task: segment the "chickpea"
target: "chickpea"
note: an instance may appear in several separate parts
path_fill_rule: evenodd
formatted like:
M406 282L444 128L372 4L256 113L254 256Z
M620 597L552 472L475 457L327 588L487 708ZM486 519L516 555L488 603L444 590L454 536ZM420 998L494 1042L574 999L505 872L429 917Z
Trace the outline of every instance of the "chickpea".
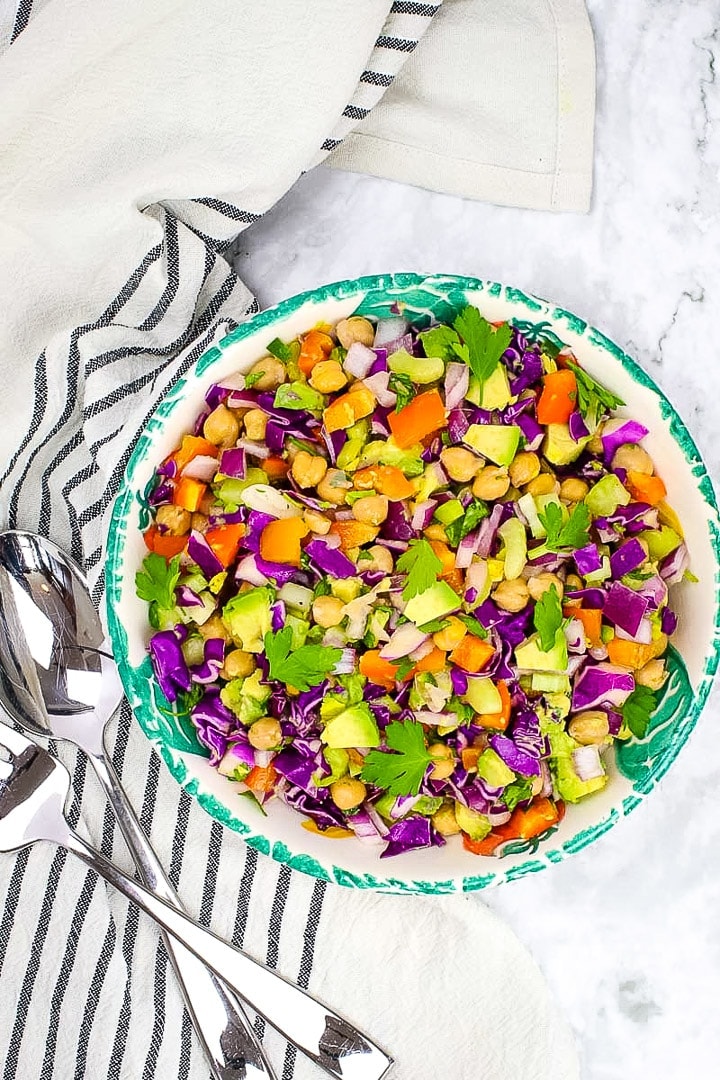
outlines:
M642 447L632 444L623 444L616 451L612 460L612 469L620 468L649 475L654 474L654 464L648 453Z
M194 530L203 533L207 530L209 523L208 517L204 514L197 511L192 514L190 526L192 530Z
M335 328L336 335L343 348L348 349L352 343L359 342L368 347L372 347L375 336L375 329L368 319L358 316L353 316L339 322Z
M598 745L605 741L609 733L608 715L602 710L588 710L574 715L568 725L568 732L572 738L583 745Z
M557 591L558 597L562 599L564 591L563 581L555 574L550 572L544 572L528 579L527 586L530 596L535 600L537 600L554 585Z
M309 380L310 384L321 393L326 394L342 389L347 383L347 377L340 363L335 360L319 361L313 368Z
M332 522L320 512L310 509L306 509L303 513L303 517L306 524L312 532L320 535L324 535L328 533Z
M317 493L319 498L323 500L338 505L342 505L345 501L346 491L350 489L352 485L345 472L334 468L329 468L321 482L317 484Z
M509 473L512 484L518 488L528 483L536 478L540 472L540 460L537 454L531 451L524 451L517 454L509 468Z
M203 639L218 638L228 641L230 637L221 617L216 613L211 616L204 624L198 626L198 630Z
M198 508L198 512L207 516L218 510L219 506L212 491L208 490L201 498Z
M467 482L474 478L484 464L483 460L469 450L462 447L446 447L441 452L440 457L441 463L452 480L460 482Z
M467 629L461 621L461 620L454 616L450 616L448 621L449 625L433 634L433 641L437 648L447 651L454 649L462 640L467 633Z
M332 596L320 596L313 601L312 608L312 613L316 624L324 628L328 628L336 626L341 622L344 616L344 604L339 598Z
M435 743L428 746L428 753L435 763L430 774L431 779L441 780L446 779L452 774L455 768L455 759L452 749L447 745L440 743Z
M382 571L389 574L393 572L394 568L394 562L392 554L389 549L380 544L370 546L367 552L372 557L372 563L368 560L363 562L362 568L370 570L375 570Z
M226 655L221 673L222 677L227 679L231 679L250 676L255 669L255 661L253 655L240 649L233 649Z
M311 454L303 450L296 455L291 468L291 472L299 487L304 488L316 487L323 479L327 471L327 463L325 459L318 455Z
M248 374L254 375L262 372L261 376L254 384L252 388L261 391L273 390L286 381L287 373L285 366L276 358L268 355L255 363Z
M472 488L473 494L478 498L489 501L501 498L509 490L510 482L507 469L492 465L486 465L475 478Z
M239 436L240 431L238 419L222 402L215 408L205 420L203 428L203 434L208 441L218 446L226 449L234 446Z
M657 659L652 659L645 664L635 675L636 684L648 687L653 690L659 690L667 678L667 674L664 661Z
M171 535L178 536L186 535L191 527L191 514L184 508L168 504L164 504L159 507L157 512L155 521L158 526L163 526L164 530Z
M576 503L581 502L585 497L589 490L589 485L581 479L577 478L567 478L561 482L559 494L561 500Z
M248 438L257 441L262 441L265 437L268 420L267 414L258 409L250 409L244 416L245 431Z
M340 810L351 810L356 808L364 801L367 789L363 782L353 777L344 777L330 785L330 791L331 799Z
M666 651L669 641L667 634L661 633L657 639L652 641L651 647L653 656L652 658L660 657Z
M379 525L387 518L389 506L389 501L387 497L383 495L375 495L361 498L354 502L352 508L352 513L355 520L368 524L375 525Z
M494 591L493 598L496 604L504 610L511 612L519 612L528 604L530 594L527 583L521 578L517 578L500 582Z
M439 523L431 523L424 531L424 536L429 540L444 542L447 542L448 537L444 526Z
M549 473L541 473L528 484L525 491L531 495L536 496L549 494L556 491L557 485L556 481L553 475Z
M447 802L432 816L431 821L436 830L443 836L457 835L460 831L460 827L457 822L453 805Z
M565 589L569 591L575 591L583 588L583 583L580 577L575 574L567 574L565 581Z
M251 746L258 750L270 750L279 746L282 740L282 730L279 720L270 717L266 717L253 722L248 731L248 740Z

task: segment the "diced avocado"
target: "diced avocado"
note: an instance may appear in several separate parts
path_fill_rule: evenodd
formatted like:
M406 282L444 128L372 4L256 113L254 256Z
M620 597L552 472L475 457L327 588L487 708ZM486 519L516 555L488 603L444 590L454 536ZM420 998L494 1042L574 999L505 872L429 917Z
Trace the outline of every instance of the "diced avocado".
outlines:
M419 443L405 450L397 446L392 436L384 440L373 440L365 445L359 463L361 467L378 464L392 465L400 469L408 477L420 476L424 472L425 464L420 457L424 449Z
M349 757L345 749L326 747L322 750L323 758L331 771L329 775L323 777L315 781L317 787L326 787L342 777L348 772Z
M607 555L601 556L601 567L597 570L593 571L588 574L584 575L585 581L588 585L601 583L609 578L611 573L610 562Z
M556 693L569 694L571 690L569 676L547 672L539 672L537 671L532 674L531 685L533 691L548 693Z
M479 841L485 838L492 829L491 824L487 816L482 814L467 807L456 801L455 808L455 814L456 820L462 831L468 835L471 840Z
M304 645L310 628L309 622L290 613L286 613L285 626L290 628L292 633L292 637L290 649L294 651Z
M321 735L322 740L329 748L340 748L375 747L380 744L380 737L376 721L368 705L364 703L360 703L348 707L328 721Z
M356 437L347 440L340 451L337 458L337 468L343 470L352 472L356 470L359 464L360 456L365 445L365 439Z
M414 383L423 385L437 381L444 376L445 367L442 359L438 357L416 357L408 353L404 348L387 357L388 368L392 372L408 376Z
M220 698L222 703L236 715L244 725L249 725L264 716L266 709L266 703L271 694L271 688L261 683L262 673L259 668L246 678L237 678L230 681L221 689Z
M413 813L418 813L424 816L431 816L439 810L444 800L442 797L420 796L418 800L413 805L412 809Z
M330 579L330 588L331 594L346 604L357 598L360 594L362 587L362 581L357 578L348 578L344 579Z
M349 703L345 694L341 692L333 691L327 693L323 698L320 704L320 716L323 721L326 722L343 712L347 708Z
M585 437L576 442L572 437L567 423L552 423L547 425L547 433L543 443L542 452L547 461L555 465L565 465L569 464L577 459L589 441L590 436Z
M202 606L194 605L190 607L180 609L183 617L183 621L187 623L194 623L199 626L203 625L216 612L217 600L209 591L203 591L198 594L199 598L202 602Z
M427 500L433 492L439 488L447 485L447 478L441 466L437 463L433 462L424 467L422 475L418 483L417 491L415 497L417 502L422 502Z
M506 578L511 579L519 578L527 562L527 536L524 524L517 517L511 517L497 530L505 546L504 572Z
M658 518L660 523L668 526L672 529L682 538L684 535L682 525L677 514L671 506L666 501L662 501L657 504Z
M573 750L578 749L580 745L570 736L559 725L548 725L548 736L550 744L550 766L557 793L564 801L574 803L588 795L604 787L608 779L606 774L586 781L579 778L573 764L572 755Z
M248 592L237 595L229 600L222 612L222 618L236 645L246 651L256 653L262 652L263 648L264 635L271 631L271 617L270 612L271 594L268 588L256 588Z
M462 439L465 443L480 454L500 466L509 466L513 460L517 451L522 433L520 428L515 425L491 425L471 424Z
M534 634L522 644L515 647L515 655L517 666L523 670L564 673L568 663L567 642L563 632L560 628L556 633L554 647L548 651L543 651L540 647L538 634Z
M181 646L181 650L184 658L187 665L191 666L201 664L204 659L205 641L200 635L190 633Z
M607 516L613 514L619 505L626 505L631 501L631 497L615 474L608 474L598 481L590 490L586 496L584 501L592 517Z
M480 756L477 763L478 775L493 787L504 787L515 780L515 774L492 748L487 748Z
M325 407L325 400L324 396L307 383L298 381L294 382L284 383L277 387L275 394L274 403L275 408L284 408L294 410L322 411Z
M386 791L373 805L377 813L383 818L388 821L392 821L391 813L396 801L396 796L392 795Z
M450 524L464 515L464 509L462 503L457 499L451 499L439 506L435 512L434 517L444 525Z
M657 561L667 556L679 546L682 541L677 532L669 526L665 525L656 530L647 530L640 533L638 538L647 542L650 559Z
M535 499L532 494L526 493L517 500L517 506L527 520L533 537L537 539L542 538L546 536L546 531L539 518Z
M488 410L505 409L510 402L512 395L510 389L506 367L498 362L497 366L483 384L479 403L481 408Z
M493 714L502 712L502 700L499 690L489 677L483 678L468 678L468 688L463 697L477 714Z
M438 581L429 588L409 600L404 611L405 617L418 627L435 619L439 619L457 610L461 605L461 600L446 582Z

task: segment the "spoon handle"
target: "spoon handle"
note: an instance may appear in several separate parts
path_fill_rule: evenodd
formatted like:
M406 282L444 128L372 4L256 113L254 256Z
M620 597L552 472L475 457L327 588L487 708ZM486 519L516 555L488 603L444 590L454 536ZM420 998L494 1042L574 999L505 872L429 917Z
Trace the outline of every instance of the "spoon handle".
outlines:
M193 1024L217 1080L274 1080L275 1074L266 1058L240 1001L193 952L172 936L163 933L164 942ZM111 763L103 751L94 751L89 757L114 811L122 832L142 878L152 892L176 908L181 909L180 901L144 833Z
M176 908L170 906L125 874L63 823L62 834L55 830L47 836L74 853L200 958L289 1041L338 1080L383 1080L393 1060L350 1023L319 1002L306 992L198 925Z

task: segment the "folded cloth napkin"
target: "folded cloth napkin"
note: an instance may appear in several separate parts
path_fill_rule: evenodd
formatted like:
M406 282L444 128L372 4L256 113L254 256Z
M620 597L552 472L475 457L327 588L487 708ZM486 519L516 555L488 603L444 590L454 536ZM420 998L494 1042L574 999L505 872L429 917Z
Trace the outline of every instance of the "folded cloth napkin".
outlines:
M257 307L255 299L222 258L234 236L271 206L303 171L344 150L344 139L367 123L422 38L431 47L440 5L397 1L266 0L262 3L112 0L97 6L86 0L0 2L0 292L0 360L5 398L3 436L10 461L2 487L4 523L49 534L86 565L98 604L103 596L103 520L137 435L156 402L206 347ZM578 1075L572 1041L528 955L476 898L369 897L316 882L255 854L179 790L124 710L113 741L115 763L148 831L191 913L334 1004L384 1043L397 1059L395 1076L570 1080ZM64 854L41 848L4 859L0 882L0 1049L3 1078L208 1076L154 927ZM531 0L552 59L524 94L548 81L543 123L585 103L585 158L572 163L553 142L523 136L519 171L582 176L574 195L536 195L535 205L568 206L588 184L591 115L588 78L566 81L559 42L574 26L591 68L586 19L581 3ZM413 128L414 165L401 175L395 153L377 154L378 145L399 140L389 111L368 129L373 161L358 147L358 167L479 197L500 198L484 181L458 180L458 162L483 158L469 149L447 156L447 145L421 139L414 127L429 107L426 100L400 129ZM107 806L81 756L61 747L59 753L74 773L69 817L110 856L130 867ZM315 1073L268 1031L266 1039L284 1080ZM493 102L450 100L464 84L458 75L444 99L453 121ZM428 85L421 64L402 89L398 117ZM503 3L478 2L477 20L500 27ZM469 123L463 138L479 148L484 125ZM429 164L434 144L448 160L448 172ZM504 145L503 137L486 133L489 157ZM512 68L520 38L504 37ZM465 20L473 5L445 0ZM514 25L528 27L514 6ZM561 96L573 84L578 98Z

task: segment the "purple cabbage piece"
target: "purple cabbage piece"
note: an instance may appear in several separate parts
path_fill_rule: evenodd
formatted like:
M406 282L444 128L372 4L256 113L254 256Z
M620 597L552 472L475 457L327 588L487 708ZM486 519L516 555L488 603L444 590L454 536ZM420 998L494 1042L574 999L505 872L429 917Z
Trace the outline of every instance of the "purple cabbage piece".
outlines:
M662 609L661 618L661 631L668 636L674 635L678 622L678 617L676 613L667 607Z
M539 424L535 418L527 413L523 413L517 417L515 423L521 430L526 442L526 449L530 451L537 451L541 444L545 435L545 431Z
M606 594L602 588L593 587L579 590L571 590L566 593L567 599L581 600L584 608L603 609L605 604Z
M602 563L601 557L596 544L591 543L584 547L574 551L573 556L578 572L581 576L585 576L596 571L601 569Z
M398 541L408 541L417 537L408 518L407 512L402 501L390 501L388 509L388 513L381 530L382 537L389 540Z
M466 415L462 408L456 407L449 412L448 419L448 433L452 444L461 443L470 425Z
M516 425L520 416L531 411L535 405L535 401L534 397L527 397L510 404L500 412L500 417L503 424L510 425Z
M326 444L331 462L334 466L337 462L337 458L348 437L346 430L338 430L328 434L324 426L322 426L321 433Z
M472 810L486 815L502 795L503 788L494 787L488 784L480 776L471 782L464 784L462 788L462 802Z
M641 441L648 433L648 429L633 419L609 419L603 427L601 434L605 464L609 466L616 451L621 446L627 444L635 444Z
M685 543L681 543L678 547L661 561L659 565L659 571L661 576L667 585L676 584L682 580L689 563L688 551Z
M199 437L203 435L204 424L206 419L210 414L210 409L203 409L198 415L195 422L192 434Z
M465 672L454 666L452 666L450 670L451 680L454 694L461 696L468 690L468 676Z
M161 481L153 490L149 496L148 501L151 506L156 506L168 501L171 497L173 492L172 486Z
M493 423L493 414L491 410L483 409L479 407L473 407L470 411L469 419L471 424L490 425Z
M604 706L621 706L634 689L635 685L633 676L624 669L608 663L600 663L595 665L586 665L574 682L572 696L572 710L576 712Z
M525 640L532 616L532 611L530 605L518 613L511 613L500 610L492 599L486 599L473 613L483 626L496 629L502 641L514 646Z
M226 476L240 479L244 479L246 475L246 454L244 448L235 448L223 450L221 454L219 466L219 472Z
M217 638L207 638L204 644L204 658L201 664L193 666L190 670L192 680L197 683L206 684L216 681L224 661L225 643L223 639Z
M373 348L376 358L370 368L369 375L373 375L379 372L387 371L388 367L387 363L388 351L386 348L382 347Z
M568 423L569 431L572 438L576 443L582 439L588 437L590 433L587 428L581 413L576 409L570 415Z
M522 352L520 357L509 365L515 377L511 379L510 386L511 391L514 396L531 387L540 380L543 374L542 358L539 353L528 349ZM505 356L511 351L507 350Z
M540 775L540 767L538 758L517 746L512 739L501 733L490 737L489 741L491 746L507 766L515 772L527 777Z
M210 765L217 765L226 752L231 736L239 741L246 736L236 716L221 702L218 688L208 688L200 700L191 710L191 719L197 731L198 740L210 750Z
M267 525L276 520L275 516L259 511L251 510L247 516L247 531L241 542L242 547L255 553L259 553L260 543L260 537L263 530Z
M626 587L622 583L614 581L607 594L603 610L604 617L633 637L637 634L640 625L648 610L648 600L643 596Z
M278 792L283 801L309 818L322 830L332 826L347 828L347 823L341 811L327 798L322 802L310 795L299 786L292 786ZM318 793L322 792L326 789L318 789Z
M286 611L284 601L277 601L271 608L271 628L273 632L278 632L284 628L286 617Z
M211 385L205 395L205 401L212 412L215 408L220 404L225 402L230 393L230 389L215 383Z
M196 592L188 587L183 585L176 588L176 598L178 606L185 607L203 606L203 601Z
M154 633L149 642L149 652L154 673L163 693L169 702L176 702L178 689L186 692L191 689L191 677L181 647L181 643L186 634L181 635L172 629Z
M624 543L614 551L610 557L610 565L612 577L616 579L620 578L636 569L646 561L646 554L639 540L632 538Z
M177 463L174 458L170 457L163 462L156 470L157 475L171 479L177 476Z
M637 591L648 600L650 610L656 610L662 606L666 600L668 592L667 586L665 582L659 574L655 574L650 578L643 582L641 586Z
M289 564L269 562L261 558L257 553L254 557L256 566L259 572L267 578L273 580L277 585L281 586L292 580L298 573L298 568Z
M327 542L317 539L307 544L305 550L310 559L319 569L335 578L349 578L357 575L357 569L354 563L342 552L336 548L332 548Z
M210 580L225 569L223 565L212 550L202 534L196 530L192 530L188 541L187 552L190 559L195 562L205 577Z
M515 713L510 731L511 737L516 746L538 760L547 753L547 738L542 732L537 714L529 708L521 708Z
M292 746L284 749L273 759L273 765L277 772L287 779L289 783L300 788L319 801L324 801L327 797L326 789L318 789L313 779L316 773L321 772L325 775L329 774L329 770L319 753L314 757L305 756Z
M404 818L393 825L387 835L388 847L381 853L380 858L386 858L401 854L410 850L433 846L432 827L429 819L418 815Z
M271 418L266 425L265 434L265 442L272 453L277 455L282 453L287 432L287 428Z

